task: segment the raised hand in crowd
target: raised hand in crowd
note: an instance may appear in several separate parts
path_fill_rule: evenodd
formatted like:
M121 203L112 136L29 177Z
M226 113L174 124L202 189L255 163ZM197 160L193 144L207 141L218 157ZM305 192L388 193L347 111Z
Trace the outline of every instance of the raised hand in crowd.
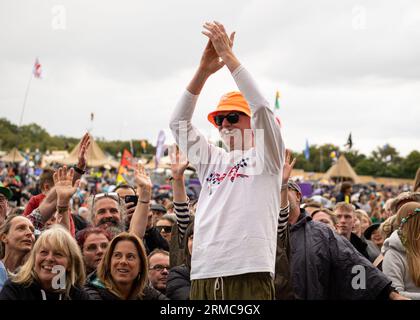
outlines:
M283 166L283 172L282 181L282 185L287 184L288 181L291 175L291 173L293 169L296 162L296 158L292 159L292 153L290 149L286 149L285 156L285 162Z
M208 37L212 44L214 52L210 49L209 53L211 53L212 61L212 66L218 66L219 68L215 70L217 71L226 64L231 72L237 68L240 64L239 62L233 53L232 48L235 35L234 31L229 37L223 25L215 21L213 23L207 22L202 26L206 29L201 32ZM218 64L214 62L218 60ZM216 60L215 55L218 56ZM222 61L218 59L219 57Z
M76 167L75 168L76 171L74 176L77 180L82 175L83 175L86 169L87 165L87 161L86 154L91 142L91 138L89 134L90 133L85 133L85 134L82 139L78 155L78 162Z
M200 61L199 67L196 73L187 88L188 91L195 95L200 93L205 83L209 76L221 69L226 63L226 62L222 60L215 48L210 37L216 38L210 31L203 31L204 34L207 33L209 38L208 42L205 48ZM234 31L228 39L230 48L232 47L234 41L235 33ZM219 49L224 52L221 48L222 46L219 44L220 40L216 43L219 45ZM212 25L210 23L208 27L209 29Z
M184 173L187 168L189 163L185 156L181 154L176 144L175 144L170 147L169 154L171 162L171 168L173 184L173 201L176 203L183 203L187 201L187 197L184 178Z
M70 168L68 171L66 166L59 168L54 174L53 176L55 188L57 195L57 207L58 221L61 220L61 224L69 230L70 228L70 222L69 218L70 212L70 200L75 192L76 192L80 182L78 179L74 184L73 181L74 175L75 173L73 168Z
M78 157L78 163L76 167L74 167L73 180L73 184L84 174L87 164L86 153L91 141L88 132L83 137L80 146ZM56 190L54 185L49 191L46 197L39 206L39 211L42 216L44 221L46 221L50 219L56 210L57 202L57 195Z
M151 198L152 194L152 187L153 185L150 178L143 165L139 163L136 171L134 177L137 188L137 192L139 196L138 202L134 212L130 223L129 232L134 234L143 239L146 229L150 203Z

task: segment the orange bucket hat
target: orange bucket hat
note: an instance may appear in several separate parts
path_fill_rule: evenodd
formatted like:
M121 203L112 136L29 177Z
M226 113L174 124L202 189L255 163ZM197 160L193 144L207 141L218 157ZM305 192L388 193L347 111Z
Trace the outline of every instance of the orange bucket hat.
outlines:
M214 121L214 116L220 112L227 111L237 111L242 112L251 117L251 111L249 106L247 102L243 96L241 92L234 91L236 92L230 92L223 95L220 100L216 110L208 114L208 120L216 127L218 127Z

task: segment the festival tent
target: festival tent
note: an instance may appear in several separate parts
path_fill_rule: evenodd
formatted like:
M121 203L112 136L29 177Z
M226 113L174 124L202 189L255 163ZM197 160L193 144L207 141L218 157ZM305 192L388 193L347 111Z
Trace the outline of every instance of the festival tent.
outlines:
M42 157L41 163L41 167L45 167L55 162L60 163L60 161L61 161L69 156L69 152L66 150L55 150L45 154Z
M1 161L6 162L21 163L19 162L25 161L25 159L20 153L17 148L13 148L10 152L1 158Z
M344 155L341 155L336 163L332 166L330 168L325 174L323 178L323 179L330 180L334 180L335 182L348 181L352 181L353 183L357 183L359 182L359 178L356 173L347 160Z
M119 168L119 162L118 162L107 157L104 152L103 152L95 141L91 135L91 142L88 148L86 153L87 165L89 167L98 167L109 166L115 168ZM81 140L76 146L70 153L68 157L57 161L59 163L69 165L77 164L79 151L80 150Z

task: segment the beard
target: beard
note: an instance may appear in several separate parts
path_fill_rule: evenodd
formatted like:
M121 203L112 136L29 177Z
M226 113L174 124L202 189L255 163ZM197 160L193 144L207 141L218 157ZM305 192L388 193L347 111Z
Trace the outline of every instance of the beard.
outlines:
M243 145L243 141L242 134L241 130L236 128L232 129L229 129L225 128L220 131L220 133L222 140L227 147L231 150L241 150Z
M97 227L99 227L108 231L112 234L113 237L119 234L120 233L125 231L125 228L124 223L113 217L108 217L110 218L105 218L100 220L97 225Z

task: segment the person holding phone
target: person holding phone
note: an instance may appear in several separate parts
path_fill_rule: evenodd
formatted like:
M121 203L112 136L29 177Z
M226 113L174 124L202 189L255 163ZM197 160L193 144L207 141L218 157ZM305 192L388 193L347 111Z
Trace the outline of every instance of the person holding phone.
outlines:
M119 184L114 190L122 200L122 206L124 207L125 215L125 222L126 230L128 230L132 216L134 212L137 205L138 197L136 193L136 189L130 185L126 184Z

